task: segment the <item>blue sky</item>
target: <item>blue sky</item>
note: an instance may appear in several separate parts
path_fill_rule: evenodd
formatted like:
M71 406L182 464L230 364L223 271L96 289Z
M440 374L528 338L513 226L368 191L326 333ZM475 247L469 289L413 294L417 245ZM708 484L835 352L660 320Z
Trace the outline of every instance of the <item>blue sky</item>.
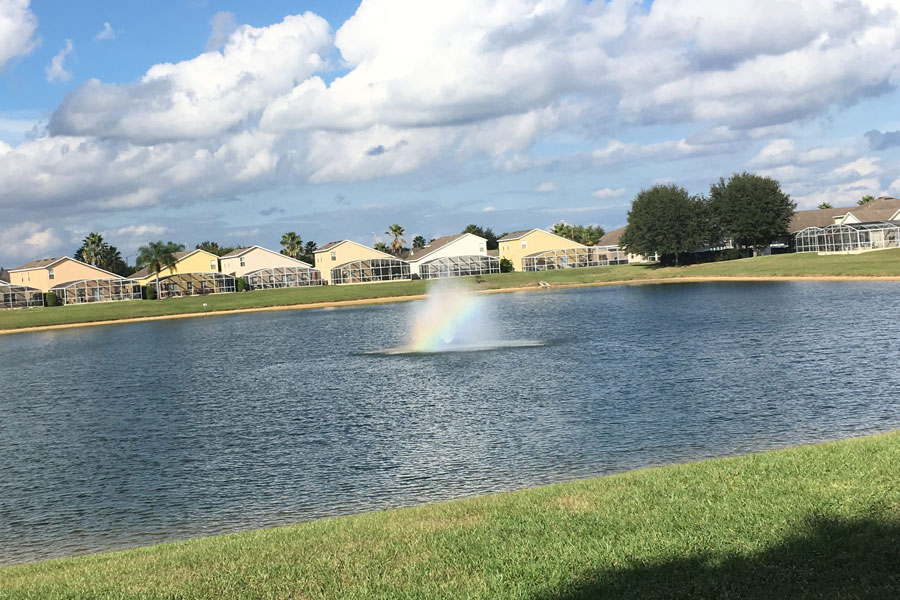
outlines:
M72 253L87 232L98 231L130 257L142 243L161 238L193 245L203 240L276 246L283 232L293 230L321 244L344 237L371 244L395 221L426 238L458 232L469 222L493 227L496 232L551 225L558 220L613 228L625 223L629 202L642 187L671 180L698 194L731 172L749 170L776 177L802 208L853 203L863 194L900 195L900 21L898 0L806 0L802 2L685 0L587 2L559 0L462 0L448 4L415 0L218 2L82 3L0 0L0 265L11 266L36 258Z

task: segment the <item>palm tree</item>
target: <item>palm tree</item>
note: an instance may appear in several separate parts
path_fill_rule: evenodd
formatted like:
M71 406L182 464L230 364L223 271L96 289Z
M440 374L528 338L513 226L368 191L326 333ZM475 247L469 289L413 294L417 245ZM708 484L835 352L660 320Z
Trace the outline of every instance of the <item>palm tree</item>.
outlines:
M281 243L283 248L282 253L292 258L297 259L302 254L303 246L301 237L295 232L287 232L282 236Z
M816 208L821 209L830 209L834 207L828 202L823 202Z
M867 205L876 199L871 195L865 195L858 201L858 205L863 206Z
M388 253L389 249L387 245L383 242L378 242L374 245L374 249L381 252Z
M403 227L398 224L389 225L388 231L384 233L394 236L394 240L390 243L390 248L392 254L397 255L403 250L403 244L407 243L402 237L405 231Z
M150 273L156 273L155 283L157 299L160 299L160 290L159 286L160 272L165 268L174 269L176 263L176 259L174 253L184 249L183 245L179 245L172 242L165 243L161 241L151 242L148 245L139 247L136 261L136 265L140 268L147 267Z
M98 266L104 253L108 247L107 243L103 241L102 234L91 232L83 241L81 248L76 253L76 257L86 263L94 266Z
M413 243L413 248L417 249L424 248L426 244L426 241L424 237L418 234L413 240L412 245Z

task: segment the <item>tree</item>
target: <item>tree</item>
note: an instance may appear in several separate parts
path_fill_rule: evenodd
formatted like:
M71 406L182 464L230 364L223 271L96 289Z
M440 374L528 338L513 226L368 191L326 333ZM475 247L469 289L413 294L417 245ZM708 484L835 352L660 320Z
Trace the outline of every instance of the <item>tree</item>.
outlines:
M778 182L771 178L745 172L740 174L734 173L727 182L722 178L710 187L710 205L712 216L725 236L733 239L738 246L752 248L755 254L779 237L788 233L788 228L796 206L789 196L782 191Z
M490 227L483 228L474 224L470 224L464 229L462 233L470 233L486 239L487 240L486 247L489 250L495 250L499 248L498 240L500 236L495 235Z
M121 254L115 246L107 245L101 253L99 267L123 277L128 277L134 273L136 269L126 263Z
M84 238L81 247L75 252L75 258L87 264L98 266L102 255L109 245L103 239L101 234L92 232Z
M389 225L388 231L384 233L394 236L394 238L390 245L390 252L395 255L399 255L403 248L403 244L407 243L402 237L405 231L403 227L398 224Z
M282 235L281 243L282 247L281 253L292 258L298 259L302 253L303 247L301 237L295 232L288 232Z
M500 258L499 265L501 273L508 273L514 271L514 266L512 261L508 258Z
M657 254L665 258L674 258L674 263L678 265L680 255L703 246L708 233L705 216L705 205L702 197L691 197L686 190L674 184L652 186L641 191L635 198L628 213L627 227L621 238L620 243L628 252L647 256Z
M413 240L412 244L414 249L424 248L426 244L426 241L424 237L418 234Z
M197 249L206 251L220 257L230 253L236 249L242 247L241 245L229 246L220 246L216 241L204 241L194 247Z
M551 230L554 234L587 246L592 246L599 242L605 233L604 228L597 226L592 226L570 225L560 220Z
M378 242L374 244L374 249L380 251L380 252L389 253L390 250L387 245L383 242Z
M8 270L7 270L1 266L0 267L0 281L9 282L9 274Z
M828 202L823 202L817 206L818 209L831 209L834 207Z
M304 246L302 255L301 256L301 260L313 265L315 261L315 253L318 249L317 244L313 241L307 241Z
M183 245L172 242L165 243L161 241L151 242L148 245L139 247L136 265L140 268L147 267L150 274L156 273L155 284L157 300L160 298L159 278L161 271L165 268L174 269L176 261L174 253L184 249Z
M857 203L858 205L863 206L867 205L876 199L871 195L864 195Z

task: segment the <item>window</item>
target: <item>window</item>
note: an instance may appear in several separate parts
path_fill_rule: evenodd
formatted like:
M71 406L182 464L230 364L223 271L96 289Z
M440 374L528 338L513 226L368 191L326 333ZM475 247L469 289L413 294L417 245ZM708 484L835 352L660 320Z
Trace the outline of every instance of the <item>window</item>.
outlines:
M49 271L49 278L50 280L54 280L55 278L55 274L54 269L51 268L47 271Z
M240 265L241 267L245 267L246 265L245 257L240 257Z
M331 254L331 259L332 261L336 261L336 251L332 251Z
M211 259L210 262L210 270L212 271L216 271L217 269L217 260L215 259Z
M521 243L521 247L522 249L526 249L527 247L527 241L523 240Z
M484 246L480 246L479 248L479 252L482 253L486 252L485 251L485 247Z

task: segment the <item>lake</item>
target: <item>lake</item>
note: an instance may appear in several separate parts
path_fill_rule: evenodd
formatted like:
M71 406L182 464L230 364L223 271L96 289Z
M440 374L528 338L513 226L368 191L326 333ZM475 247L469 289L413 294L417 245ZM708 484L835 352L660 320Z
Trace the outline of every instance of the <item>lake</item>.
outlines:
M366 352L403 345L410 335L410 316L422 303L389 304L354 308L251 313L0 336L0 564L11 564L502 491L668 463L744 453L890 430L900 426L900 337L896 334L900 284L884 282L652 284L483 296L484 325L492 339L542 341L542 345L469 352L383 355Z

